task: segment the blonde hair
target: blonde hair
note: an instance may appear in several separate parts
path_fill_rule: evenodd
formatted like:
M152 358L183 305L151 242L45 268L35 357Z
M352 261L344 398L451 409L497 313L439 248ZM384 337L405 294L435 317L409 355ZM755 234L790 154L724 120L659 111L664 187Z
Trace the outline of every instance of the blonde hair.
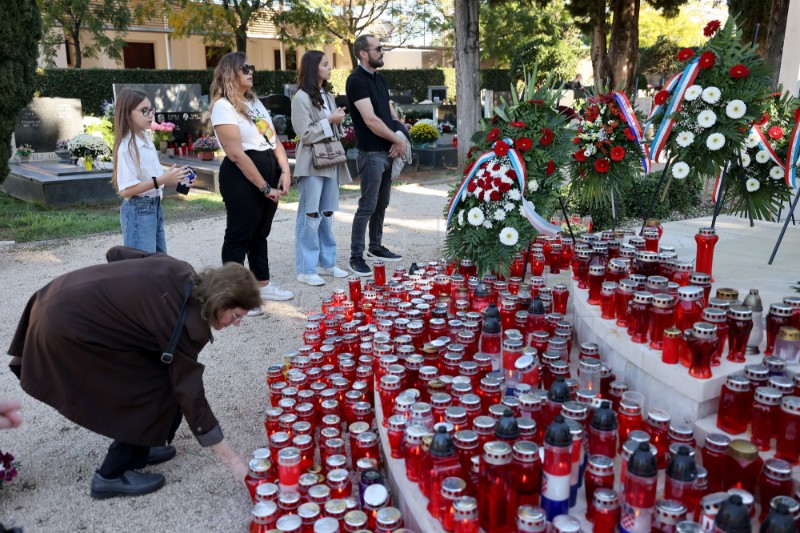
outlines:
M117 96L115 103L114 125L115 137L113 149L114 158L113 163L112 184L118 191L117 174L118 159L116 156L118 152L118 148L124 138L130 133L130 138L128 142L129 151L132 155L135 165L140 167L140 158L138 149L134 137L142 133L133 131L131 119L131 113L143 100L150 98L145 92L135 89L123 89Z
M221 58L214 72L213 80L210 89L210 101L209 114L215 103L222 98L227 99L238 113L249 118L248 108L245 102L257 100L255 92L249 89L242 95L238 79L238 74L241 68L245 64L246 58L246 54L239 52L230 52Z

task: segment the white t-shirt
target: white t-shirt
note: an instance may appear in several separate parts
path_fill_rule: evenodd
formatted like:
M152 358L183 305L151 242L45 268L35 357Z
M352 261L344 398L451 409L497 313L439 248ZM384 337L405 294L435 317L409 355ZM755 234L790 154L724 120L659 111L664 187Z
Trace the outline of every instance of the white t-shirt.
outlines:
M139 156L139 165L137 166L129 144L131 137L131 132L120 141L115 157L117 172L117 187L121 191L142 182L151 182L153 177L158 177L165 172L160 162L157 150L149 137L136 136L134 141L137 147ZM158 190L150 189L136 196L162 197L163 184Z
M246 117L239 113L227 99L221 98L214 103L211 114L211 121L213 126L225 124L234 124L238 126L243 150L255 150L262 151L275 148L277 137L270 115L261 102L257 99L253 102L247 102L248 111L250 116Z

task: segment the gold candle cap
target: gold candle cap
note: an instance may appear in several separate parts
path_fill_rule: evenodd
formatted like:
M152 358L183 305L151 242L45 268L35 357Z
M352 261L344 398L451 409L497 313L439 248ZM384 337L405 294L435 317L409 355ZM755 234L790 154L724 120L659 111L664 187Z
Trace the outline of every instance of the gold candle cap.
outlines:
M741 439L731 440L729 452L733 457L749 460L753 459L758 456L758 447L749 440Z
M788 326L784 326L780 328L778 335L780 339L788 341L800 341L800 329L794 327Z
M718 288L716 292L716 297L725 300L734 301L738 299L739 292L735 289L731 288Z

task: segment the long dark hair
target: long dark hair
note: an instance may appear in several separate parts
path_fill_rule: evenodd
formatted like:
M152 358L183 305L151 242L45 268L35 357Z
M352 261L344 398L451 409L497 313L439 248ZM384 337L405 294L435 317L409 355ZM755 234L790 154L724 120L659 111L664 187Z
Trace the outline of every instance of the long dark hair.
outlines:
M318 109L322 109L323 105L322 97L320 93L319 76L319 65L325 56L324 52L317 50L307 50L302 57L298 75L298 88L308 94L313 105ZM330 92L330 84L326 79L321 88L326 92Z
M117 96L115 103L115 110L114 123L115 139L112 153L117 155L119 146L124 138L130 134L128 141L128 146L135 164L140 168L140 160L138 148L134 137L144 135L143 131L134 131L131 119L131 114L136 107L143 101L149 98L146 92L135 89L123 89ZM112 184L117 189L117 168L118 158L114 157L113 161Z

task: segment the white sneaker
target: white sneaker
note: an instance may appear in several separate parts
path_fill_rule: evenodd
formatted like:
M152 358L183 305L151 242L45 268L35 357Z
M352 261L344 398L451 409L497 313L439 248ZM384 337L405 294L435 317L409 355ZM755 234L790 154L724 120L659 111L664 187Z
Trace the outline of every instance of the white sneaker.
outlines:
M283 290L272 281L269 285L261 286L260 293L263 300L283 301L293 299L294 295L291 291Z
M246 315L250 317L263 315L262 314L264 313L263 307L259 306L248 311Z
M315 274L300 274L297 276L297 280L302 283L312 286L320 286L325 284L325 282L319 275Z
M348 272L334 265L333 267L327 268L319 266L315 269L318 275L324 275L331 276L337 278L344 278L349 276Z

